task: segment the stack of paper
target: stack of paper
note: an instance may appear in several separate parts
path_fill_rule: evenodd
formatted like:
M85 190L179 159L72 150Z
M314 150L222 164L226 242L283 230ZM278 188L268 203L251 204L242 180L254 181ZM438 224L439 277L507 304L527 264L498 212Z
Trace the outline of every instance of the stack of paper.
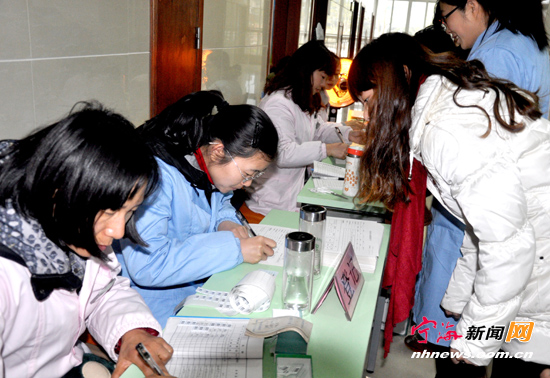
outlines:
M327 188L331 190L343 190L345 173L345 168L340 167L322 162L314 161L314 167L312 176L315 189L316 188Z

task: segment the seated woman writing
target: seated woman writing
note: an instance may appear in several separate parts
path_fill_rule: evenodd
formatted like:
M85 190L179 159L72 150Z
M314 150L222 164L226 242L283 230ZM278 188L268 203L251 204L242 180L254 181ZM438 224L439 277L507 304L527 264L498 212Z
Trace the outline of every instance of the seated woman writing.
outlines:
M194 293L201 280L215 273L230 269L243 262L256 263L272 255L276 242L261 236L251 238L236 217L236 210L230 203L232 191L250 185L252 181L261 175L276 156L278 138L276 130L267 115L259 108L248 105L228 105L218 91L201 91L184 97L139 128L154 150L161 171L161 184L155 194L138 209L136 227L149 247L143 247L129 240L120 241L118 257L123 267L123 274L131 278L132 284L141 294L162 326L185 298Z
M89 370L98 370L109 376L109 371L117 378L131 363L136 364L147 376L154 373L140 357L134 346L142 342L165 372L164 365L171 357L173 350L158 334L162 329L136 291L130 288L128 279L118 276L120 266L110 247L113 240L125 236L137 243L143 243L134 227L133 212L154 189L158 179L157 166L153 156L130 122L122 117L95 104L85 104L81 109L21 140L0 142L0 309L0 377L90 377ZM89 349L78 339L87 329L117 365L115 370L112 363L89 353Z
M259 105L273 121L279 135L279 139L277 164L270 166L263 177L253 183L252 187L246 189L250 196L241 210L250 222L258 223L272 208L293 211L297 211L296 197L304 185L306 167L316 161L320 161L329 156L345 158L349 140L360 143L361 131L352 131L351 127L325 122L319 112L322 108L320 92L325 89L328 80L337 73L339 60L319 41L310 41L299 48L292 56L282 71L269 81L265 90L266 94ZM339 126L343 135L344 141L340 140L334 126Z

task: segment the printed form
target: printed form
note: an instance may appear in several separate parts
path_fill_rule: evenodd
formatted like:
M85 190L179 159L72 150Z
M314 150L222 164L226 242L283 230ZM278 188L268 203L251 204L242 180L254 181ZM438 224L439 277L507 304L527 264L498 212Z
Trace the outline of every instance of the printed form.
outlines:
M262 376L263 339L245 336L246 328L250 319L201 318L189 317L170 317L162 336L174 349L174 354L166 366L170 374L182 378L246 378Z

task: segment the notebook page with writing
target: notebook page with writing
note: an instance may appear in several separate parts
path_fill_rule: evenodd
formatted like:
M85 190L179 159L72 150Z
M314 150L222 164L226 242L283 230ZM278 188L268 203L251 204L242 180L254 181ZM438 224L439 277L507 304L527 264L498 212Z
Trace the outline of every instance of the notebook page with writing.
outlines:
M318 175L321 176L326 177L328 176L344 178L345 176L345 168L334 165L321 162L317 161L314 161L313 176L314 177Z
M344 182L343 180L333 179L319 179L314 177L313 179L314 187L317 188L327 188L331 190L337 190L342 191L344 188Z
M358 261L363 272L368 273L372 273L376 265L378 255L384 231L384 225L371 221L332 217L327 217L327 222L324 241L323 266L334 267L339 261L346 249L348 243L352 242ZM250 225L257 234L271 238L277 242L274 255L270 257L265 261L259 263L271 265L283 266L284 258L284 246L286 234L297 230L289 228L257 224Z
M274 240L278 244L274 250L274 255L267 258L267 260L258 262L261 264L273 265L282 267L284 262L284 254L285 238L286 234L291 232L298 231L296 229L283 227L260 224L251 224L251 227L257 235L260 235Z
M261 372L263 352L263 339L245 336L248 319L207 318L187 317L170 317L164 330L162 336L174 349L174 353L166 368L171 374L180 378L185 377L199 378L234 377L243 378L252 376L250 369Z

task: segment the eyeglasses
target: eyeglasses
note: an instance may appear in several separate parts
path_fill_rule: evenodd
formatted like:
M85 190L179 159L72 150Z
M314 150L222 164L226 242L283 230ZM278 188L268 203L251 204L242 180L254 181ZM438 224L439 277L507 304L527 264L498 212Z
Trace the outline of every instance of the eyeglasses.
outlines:
M456 6L456 7L444 16L442 15L440 19L442 25L445 30L447 25L447 20L459 7L460 6Z
M240 168L228 150L225 150L230 157L233 162L238 169L243 179L242 183L244 184L249 181L256 179L262 176L265 172L266 171L262 171L258 172L251 176L248 176L244 175Z

